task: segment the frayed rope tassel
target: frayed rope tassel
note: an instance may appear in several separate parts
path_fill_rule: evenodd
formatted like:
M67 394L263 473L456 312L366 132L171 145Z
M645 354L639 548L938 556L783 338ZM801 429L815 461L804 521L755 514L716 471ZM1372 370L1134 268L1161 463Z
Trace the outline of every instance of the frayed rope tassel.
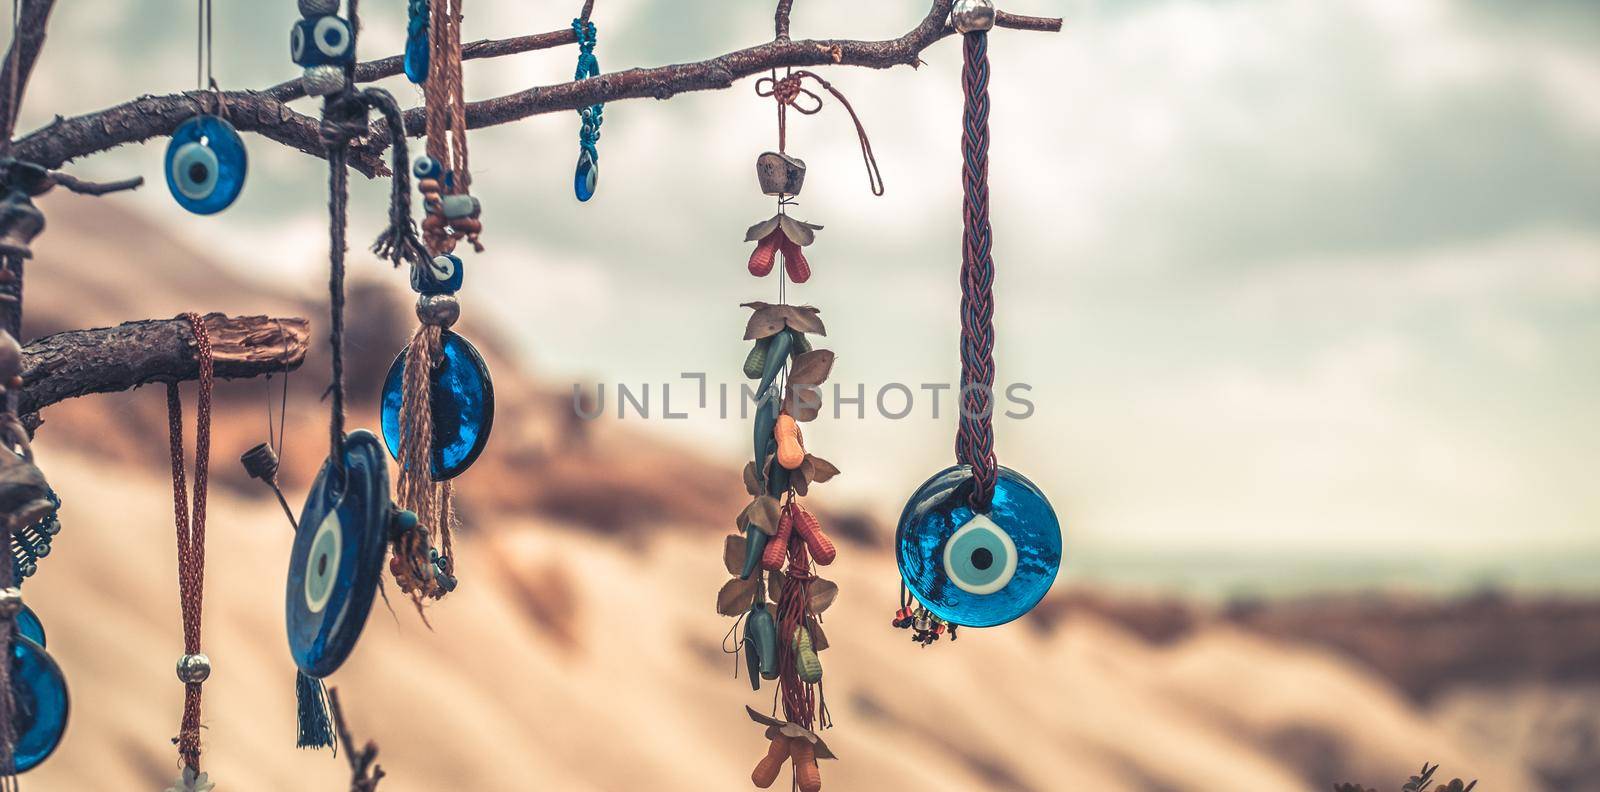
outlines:
M330 747L336 748L336 741L332 726L325 687L321 680L310 677L302 672L296 672L296 690L298 706L298 724L297 747L315 749Z

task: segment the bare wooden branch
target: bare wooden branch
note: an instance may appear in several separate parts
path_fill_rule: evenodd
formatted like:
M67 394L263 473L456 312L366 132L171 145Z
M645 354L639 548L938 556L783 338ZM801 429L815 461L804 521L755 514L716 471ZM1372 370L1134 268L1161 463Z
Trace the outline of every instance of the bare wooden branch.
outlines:
M19 395L18 414L33 413L64 400L90 394L117 392L156 382L194 380L198 375L194 336L187 319L181 318L128 322L116 327L69 331L37 339L24 347L23 386ZM222 378L246 378L296 369L303 363L309 340L309 322L301 317L277 318L262 316L230 317L216 312L203 317L212 345L215 377Z
M580 12L579 18L585 21L589 20L591 17L595 0L585 0Z
M629 70L551 86L536 87L500 97L469 103L466 109L468 128L490 127L538 114L573 110L598 103L637 98L667 99L680 93L728 88L737 80L779 68L841 65L885 69L900 65L919 66L921 51L955 32L946 22L954 0L934 0L928 14L915 28L899 38L881 41L837 40L773 41L699 62ZM14 155L53 168L77 157L170 133L201 106L214 104L209 91L143 98L98 112L57 121L15 142ZM291 110L272 91L292 92L283 84L263 92L235 91L222 94L231 119L240 130L253 131L314 156L323 156L317 121ZM367 176L387 173L381 159L387 140L385 121L375 121L367 137L350 148L350 165ZM1059 31L1062 21L999 13L996 23L998 27L1037 31ZM422 136L425 124L423 108L412 108L403 116L408 136ZM482 43L485 58L531 46L529 41L510 46L507 41ZM570 43L572 34L570 30L543 34L545 42ZM373 73L398 66L377 66L397 59L372 62Z
M19 13L17 28L3 68L0 72L0 141L9 141L15 128L16 114L44 41L49 17L53 9L54 0L23 0Z
M49 182L55 186L59 186L73 193L95 196L116 192L136 189L144 184L144 177L138 176L112 182L97 182L84 180L66 173L53 170L49 175Z
M350 792L374 792L379 782L385 775L381 767L375 764L378 751L377 744L369 739L359 752L353 748L355 743L344 716L336 688L329 688L328 692L329 704L339 741L346 747L346 754L351 768L352 776Z
M775 40L786 41L790 39L790 14L794 0L778 0L775 12Z

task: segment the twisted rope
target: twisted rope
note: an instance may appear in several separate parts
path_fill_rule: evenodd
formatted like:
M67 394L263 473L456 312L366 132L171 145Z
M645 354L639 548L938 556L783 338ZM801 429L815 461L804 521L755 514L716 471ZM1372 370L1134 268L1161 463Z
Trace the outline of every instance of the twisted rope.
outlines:
M211 346L204 323L197 314L189 313L187 317L195 338L199 366L195 465L192 513L187 502L188 488L185 480L181 399L177 382L167 384L167 401L180 592L185 655L200 653L203 584L204 579L206 501L208 482L213 364ZM180 756L185 766L199 770L200 748L199 737L202 683L185 683L185 699L178 743Z
M959 462L971 467L974 485L968 501L979 513L988 512L997 476L992 422L994 369L993 295L994 268L988 196L988 162L989 68L985 31L964 34L963 88L965 97L962 135L964 212L961 318L961 412L955 451Z

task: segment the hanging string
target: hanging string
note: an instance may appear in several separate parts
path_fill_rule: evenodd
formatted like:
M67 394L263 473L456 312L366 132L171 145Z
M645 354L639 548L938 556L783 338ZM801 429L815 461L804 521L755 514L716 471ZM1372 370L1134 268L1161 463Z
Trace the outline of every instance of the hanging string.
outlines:
M187 313L186 317L194 334L199 371L193 505L190 511L184 469L182 406L177 382L167 384L167 400L180 593L185 655L200 655L203 582L204 577L206 504L210 439L211 401L213 371L212 349L204 323L197 314ZM179 753L185 767L199 771L200 747L199 739L202 681L185 683L185 699L181 726L178 738Z
M197 0L197 61L196 66L197 88L201 90L216 85L213 74L213 63L212 4L211 0Z
M988 194L988 162L989 68L985 30L964 34L963 86L965 99L962 135L964 214L961 315L961 411L956 446L957 460L972 469L974 485L968 501L976 512L988 513L996 480L996 464L992 420L992 392L995 373L994 359L993 298L994 268Z
M831 94L849 113L855 127L872 193L876 196L884 195L884 184L869 137L859 116L843 93L821 76L806 70L790 71L782 78L777 78L775 70L771 76L758 79L755 88L758 96L774 98L777 106L779 142L779 153L786 152L787 110L791 108L804 115L814 115L822 109L823 103L820 96L803 85L802 81L808 77ZM802 96L810 99L808 103L801 103Z

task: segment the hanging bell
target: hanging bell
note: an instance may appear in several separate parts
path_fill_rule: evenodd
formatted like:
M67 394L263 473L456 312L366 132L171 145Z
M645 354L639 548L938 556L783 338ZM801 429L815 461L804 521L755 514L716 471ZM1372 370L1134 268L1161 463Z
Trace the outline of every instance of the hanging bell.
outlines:
M756 163L758 179L764 194L774 196L791 196L798 195L802 187L806 170L806 164L798 158L779 152L767 152L758 156Z

